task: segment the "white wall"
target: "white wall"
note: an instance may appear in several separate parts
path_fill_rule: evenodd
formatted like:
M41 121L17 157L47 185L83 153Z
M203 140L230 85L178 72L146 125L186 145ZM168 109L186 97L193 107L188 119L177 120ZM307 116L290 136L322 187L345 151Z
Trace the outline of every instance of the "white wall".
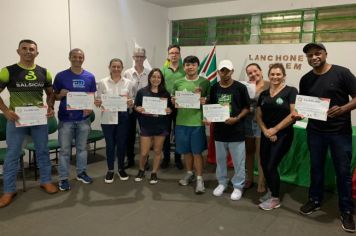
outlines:
M19 60L16 50L21 39L28 38L36 40L40 53L35 62L49 69L53 75L69 67L68 54L70 46L82 48L87 55L83 67L95 74L97 80L108 75L108 63L111 58L116 57L123 59L126 68L133 66L131 56L134 45L133 40L136 40L138 44L146 48L148 58L152 66L162 67L166 57L168 13L168 9L139 0L33 0L29 1L19 0L0 0L0 17L1 39L0 49L1 53L0 60L0 68L15 63ZM1 92L1 97L8 103L8 92ZM99 129L98 118L93 127Z
M166 57L166 27L168 20L167 9L139 0L130 1L126 0L107 0L103 1L97 0L70 0L71 18L71 23L72 47L82 47L86 54L85 68L95 73L97 80L108 75L108 71L107 67L110 59L116 57L123 59L126 68L132 67L132 53L134 46L134 40L141 46L147 49L147 57L152 66L156 66L161 67Z

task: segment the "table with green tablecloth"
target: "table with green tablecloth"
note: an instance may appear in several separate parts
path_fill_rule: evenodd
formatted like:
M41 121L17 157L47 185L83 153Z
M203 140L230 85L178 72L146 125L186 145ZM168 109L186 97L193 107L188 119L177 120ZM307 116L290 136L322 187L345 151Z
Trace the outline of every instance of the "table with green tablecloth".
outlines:
M310 161L309 152L307 144L307 139L306 132L305 128L294 125L294 140L292 145L289 151L283 159L279 167L280 175L282 181L294 184L301 186L309 187L310 183ZM331 157L329 151L328 153L325 168L325 187L329 189L334 189L336 185L335 173ZM355 165L356 159L356 126L353 127L352 142L352 167L356 166Z

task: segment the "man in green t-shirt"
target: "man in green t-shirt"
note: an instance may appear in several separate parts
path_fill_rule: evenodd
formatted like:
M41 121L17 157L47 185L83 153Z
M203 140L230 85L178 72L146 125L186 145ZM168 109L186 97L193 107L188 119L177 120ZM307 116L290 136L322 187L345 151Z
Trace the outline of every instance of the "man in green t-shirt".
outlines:
M173 93L175 94L179 91L184 91L188 92L197 93L200 95L199 108L179 108L180 105L178 99L177 101L175 96L173 99L176 105L177 109L176 127L175 131L176 139L176 148L177 152L184 155L187 172L185 176L179 181L180 185L186 186L194 180L193 165L195 168L197 180L195 191L196 194L201 194L205 192L204 184L202 176L203 162L202 152L206 149L206 142L205 127L203 123L202 109L201 105L205 104L207 100L207 97L210 91L210 82L206 79L198 76L199 59L195 56L187 56L183 62L183 66L186 76L175 81L173 87Z
M52 183L51 170L51 164L49 156L48 141L48 129L47 124L22 127L18 127L16 124L19 119L19 115L15 112L15 108L34 106L44 106L43 99L43 91L45 91L47 96L47 118L54 115L53 107L54 105L54 100L52 84L52 78L48 70L35 64L35 59L38 54L37 45L33 40L26 39L20 41L17 51L20 57L19 63L4 67L0 72L0 92L7 88L10 95L10 106L6 105L0 96L0 108L7 120L6 129L6 138L7 150L4 165L4 193L0 199L0 208L9 205L16 195L16 177L23 144L26 135L30 132L36 149L36 157L40 172L40 186L46 192L51 194L58 192L57 187Z
M168 92L172 95L173 86L175 81L185 76L185 72L181 63L180 46L172 44L168 48L168 64L165 64L161 70L165 80L165 85ZM164 157L161 164L161 168L164 169L169 167L170 159L170 135L168 135L165 140L163 149ZM181 159L181 155L175 151L175 164L178 169L183 169L183 165ZM175 126L176 114L176 110L174 109L171 115L173 124L173 128Z

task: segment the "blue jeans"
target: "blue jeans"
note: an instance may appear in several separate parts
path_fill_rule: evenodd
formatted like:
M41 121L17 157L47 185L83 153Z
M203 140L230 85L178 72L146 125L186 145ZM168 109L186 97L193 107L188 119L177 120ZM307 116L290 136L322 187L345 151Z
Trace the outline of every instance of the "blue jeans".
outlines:
M129 117L127 112L119 112L119 120L118 124L102 124L102 130L104 134L106 145L106 150L107 162L108 170L114 170L115 156L115 150L118 160L118 170L124 170L124 163L126 150L126 146L128 137L129 123Z
M87 164L87 141L88 135L90 131L90 121L88 117L88 119L80 121L64 122L60 120L58 127L58 138L60 146L59 159L59 166L58 170L59 174L59 179L62 180L68 179L69 175L70 155L71 155L72 143L73 139L75 141L76 153L76 170L78 175L86 170Z
M44 184L52 182L51 173L51 164L49 156L48 141L48 125L42 125L27 127L15 127L15 123L7 120L6 133L7 152L4 164L4 171L3 175L4 183L4 192L9 193L16 192L16 180L17 172L19 168L19 163L20 157L22 150L22 146L26 135L31 135L35 146L36 152L37 163L39 167L40 173L40 183Z
M215 141L216 157L217 164L216 171L216 176L219 184L224 185L226 188L228 183L227 168L227 158L228 152L230 152L232 159L234 167L234 175L231 180L233 187L242 190L244 185L245 179L245 142L225 142Z
M354 206L352 198L352 185L351 170L352 148L352 134L340 134L320 133L315 131L307 130L307 140L310 153L311 163L310 175L311 177L311 184L309 190L309 197L311 200L321 202L323 198L324 184L324 169L327 152L329 148L333 162L336 175L339 198L339 208L341 212L353 212Z

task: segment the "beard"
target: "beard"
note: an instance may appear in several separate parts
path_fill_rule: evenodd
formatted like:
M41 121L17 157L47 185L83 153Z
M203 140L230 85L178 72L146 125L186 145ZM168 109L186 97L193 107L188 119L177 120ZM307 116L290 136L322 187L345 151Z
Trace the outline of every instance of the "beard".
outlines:
M318 69L324 67L324 66L326 62L326 60L324 60L319 63L320 64L315 65L311 65L314 69Z

